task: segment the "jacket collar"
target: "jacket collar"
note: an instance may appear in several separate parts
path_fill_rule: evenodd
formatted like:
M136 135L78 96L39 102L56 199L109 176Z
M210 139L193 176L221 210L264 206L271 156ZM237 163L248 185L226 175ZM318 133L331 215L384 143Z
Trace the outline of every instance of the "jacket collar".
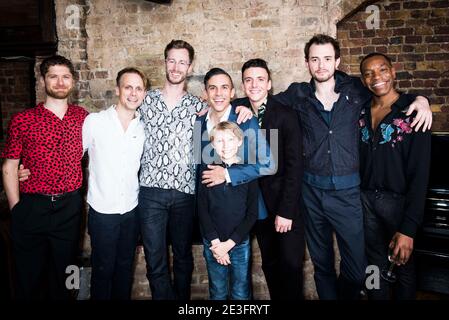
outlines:
M391 111L395 113L407 110L411 103L411 96L398 91L399 95L400 95L398 99L391 105ZM366 102L365 107L366 111L370 113L373 97Z
M231 106L231 109L229 114L228 121L233 122L237 122L237 114L235 110L235 107L233 106Z
M392 110L404 111L404 110L408 109L408 108L410 104L410 100L407 96L407 95L400 92L399 91L400 96L399 97L392 106Z

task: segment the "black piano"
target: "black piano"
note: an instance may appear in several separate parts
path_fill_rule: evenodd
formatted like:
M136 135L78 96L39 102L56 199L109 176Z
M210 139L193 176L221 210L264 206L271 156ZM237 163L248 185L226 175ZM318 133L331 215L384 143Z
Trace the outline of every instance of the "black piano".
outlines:
M449 294L449 133L438 133L436 132L432 134L432 147L430 175L429 184L423 223L415 241L415 256L417 265L418 283L418 290L437 292L445 294Z

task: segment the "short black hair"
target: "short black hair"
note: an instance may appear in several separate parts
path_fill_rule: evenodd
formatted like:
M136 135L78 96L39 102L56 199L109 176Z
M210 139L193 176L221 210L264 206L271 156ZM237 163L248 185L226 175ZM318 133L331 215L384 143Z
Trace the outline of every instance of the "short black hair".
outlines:
M40 65L40 72L41 76L45 78L45 76L51 66L62 65L67 67L74 78L76 77L75 70L72 62L68 59L62 56L58 55L54 55L44 59Z
M365 61L370 58L376 56L380 56L384 58L388 63L391 68L392 66L392 62L391 58L384 54L379 52L373 52L363 57L363 58L360 63L360 73L363 74L362 67Z
M211 68L206 74L204 78L204 85L206 88L207 90L207 84L211 77L212 78L214 76L222 74L222 75L226 75L230 80L233 89L233 86L234 88L233 82L231 77L227 72L220 68Z
M338 41L332 37L324 34L318 34L314 36L306 43L304 50L305 55L305 59L308 60L309 59L309 55L310 47L314 44L318 45L322 45L330 43L333 47L335 52L335 59L341 58L340 57L340 46Z
M243 79L244 81L243 76L244 71L250 68L256 67L265 69L267 71L268 75L268 80L271 80L271 74L269 69L265 60L258 58L254 58L256 59L251 59L245 62L242 67L241 71L242 75L242 81Z
M123 75L129 73L131 73L136 74L140 76L143 82L145 91L147 88L148 90L148 80L147 78L142 71L136 68L132 67L128 67L119 71L116 78L116 83L117 87L120 87L120 81Z
M172 49L185 49L188 51L190 63L192 63L194 59L194 48L187 42L183 40L173 40L165 47L164 54L165 59L167 59L168 55L168 52Z

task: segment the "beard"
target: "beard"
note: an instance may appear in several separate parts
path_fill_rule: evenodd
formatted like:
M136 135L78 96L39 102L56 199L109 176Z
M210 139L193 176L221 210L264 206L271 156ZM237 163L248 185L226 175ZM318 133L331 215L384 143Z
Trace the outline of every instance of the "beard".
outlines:
M326 82L330 79L334 77L334 73L329 73L322 75L318 76L316 73L312 75L312 78L316 81L322 83L322 82Z
M334 75L333 74L329 74L322 76L318 77L318 76L314 74L312 77L316 82L325 82L334 77Z
M170 78L170 72L168 71L166 71L166 80L171 84L176 85L181 83L185 81L186 80L186 76L185 74L181 74L180 78L176 80Z
M45 91L47 95L48 96L57 99L67 99L72 92L73 88L68 89L64 91L57 91L50 89L52 88L45 87Z

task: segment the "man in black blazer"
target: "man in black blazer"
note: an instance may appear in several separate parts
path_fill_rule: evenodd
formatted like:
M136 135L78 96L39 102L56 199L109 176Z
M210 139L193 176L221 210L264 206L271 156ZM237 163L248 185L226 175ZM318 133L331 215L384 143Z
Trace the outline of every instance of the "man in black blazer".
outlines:
M291 108L280 104L269 95L271 84L270 72L265 61L261 59L251 59L244 64L242 68L243 89L247 97L234 100L232 104L236 106L243 105L250 107L258 118L260 127L266 130L266 136L276 161L277 170L276 174L259 178L259 182L268 214L266 219L258 220L255 227L257 238L261 252L263 269L270 294L271 300L295 300L303 298L303 261L305 245L303 219L299 208L300 200L300 192L303 168L302 161L302 140L297 113Z

